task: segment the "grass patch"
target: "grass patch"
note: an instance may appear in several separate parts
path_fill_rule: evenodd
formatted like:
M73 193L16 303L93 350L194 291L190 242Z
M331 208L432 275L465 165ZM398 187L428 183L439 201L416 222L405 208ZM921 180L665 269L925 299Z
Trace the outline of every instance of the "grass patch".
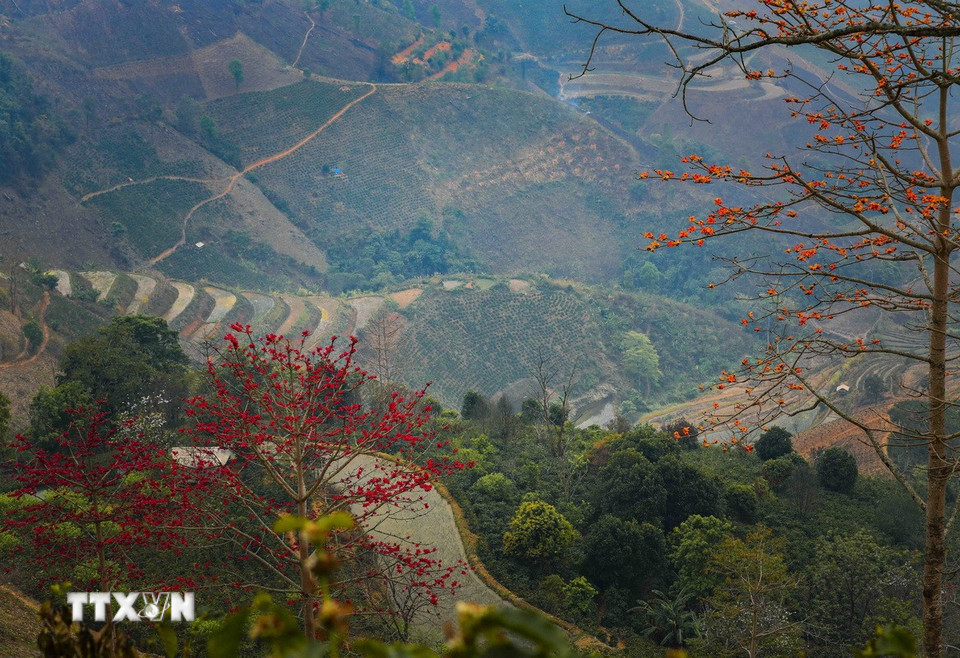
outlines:
M284 322L290 312L289 306L278 296L274 297L275 302L273 306L264 316L255 329L256 333L266 333L276 331Z
M565 365L581 354L584 371L590 376L581 378L580 392L600 381L620 381L612 363L604 357L604 349L598 338L599 327L591 317L590 309L580 295L544 284L521 293L511 292L506 285L496 285L487 290L459 288L450 292L436 286L426 290L417 303L401 312L417 327L414 362L422 364L411 379L415 381L433 381L432 393L448 406L457 407L464 393L472 389L489 396L509 383L535 376L539 348L549 362Z
M132 302L136 294L138 287L137 282L131 277L124 273L119 273L117 277L104 297L103 302L108 305L124 309Z
M91 334L115 313L104 308L93 304L84 304L56 295L51 295L45 319L48 326L62 338L69 342Z
M163 278L158 278L156 285L150 295L140 309L140 314L160 317L164 316L176 300L178 296L178 291L171 285L169 281Z
M91 139L79 142L68 150L69 157L64 159L64 185L78 196L134 180L142 180L150 177L164 175L177 175L191 177L201 177L205 171L203 163L193 160L184 160L165 162L160 159L153 145L143 138L136 124L125 124L120 126L106 128Z
M206 319L212 311L215 305L215 301L212 296L208 293L200 286L194 286L195 294L186 307L180 314L169 323L170 328L175 331L180 332Z
M244 325L251 323L255 315L255 310L253 304L243 295L238 292L236 293L236 300L233 306L225 316L222 322L223 326L228 327L232 324L237 323Z
M171 278L186 281L194 281L205 279L213 283L258 290L282 288L289 286L286 279L261 272L256 269L256 264L230 257L219 244L207 244L202 250L188 244L175 252L169 257L158 264L158 268Z

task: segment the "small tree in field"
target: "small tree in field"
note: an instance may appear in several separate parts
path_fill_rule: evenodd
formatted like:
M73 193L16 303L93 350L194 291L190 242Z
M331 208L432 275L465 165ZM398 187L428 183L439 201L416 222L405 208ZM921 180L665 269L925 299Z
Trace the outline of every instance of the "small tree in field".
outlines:
M233 59L228 62L228 69L235 82L235 87L237 90L244 80L243 65L241 61L237 59Z
M664 40L675 58L684 100L693 91L690 85L722 63L737 66L748 80L777 79L804 91L785 99L792 114L812 127L809 142L797 146L807 153L766 154L765 168L752 172L690 156L683 158L687 172L658 170L639 177L702 184L717 182L761 190L756 203L743 205L716 197L711 211L690 219L680 231L648 234L650 251L750 232L762 232L773 246L768 257L730 257L734 275L748 274L762 281L756 310L743 323L770 334L768 348L760 358L743 361L741 371L724 372L721 387L741 382L747 400L711 421L730 424L737 435L762 426L805 394L860 428L880 460L926 514L923 592L924 656L943 655L943 595L946 572L946 541L959 512L946 509L947 486L958 473L958 435L946 426L947 411L957 403L948 390L951 348L957 341L957 266L960 238L956 193L960 179L953 153L960 141L956 123L960 69L960 3L947 0L891 2L759 0L717 15L712 25L695 33L648 23L646 3L615 0L623 11L623 23L613 24L574 15L575 19L598 27L597 40L608 31ZM900 360L903 370L915 364L926 370L926 388L901 386L899 397L923 397L927 409L922 429L891 425L877 414L866 420L847 412L816 375L826 361L837 357L859 362L880 357ZM818 49L839 70L833 75L845 90L812 82L788 70L754 70L749 55L777 47ZM831 330L830 319L881 310L898 323L899 341L872 334L851 339ZM919 487L888 458L886 442L895 440L927 448L926 483Z
M188 544L182 527L195 523L196 499L204 493L203 485L185 480L186 473L159 447L142 440L132 428L133 421L109 430L107 414L97 411L72 410L74 421L58 439L55 451L36 447L28 437L18 436L14 444L18 454L15 476L22 486L10 495L16 501L0 524L0 528L12 555L8 564L30 564L39 575L32 585L38 586L65 579L81 587L103 591L134 583L141 587L145 576L140 559L157 550L179 550ZM165 586L192 585L188 574L174 574L178 581L158 583Z
M361 388L373 378L354 363L357 341L352 337L344 350L338 350L335 337L324 347L304 348L305 337L296 343L274 334L254 339L249 326L233 325L223 347L216 347L207 369L213 393L192 398L188 412L197 422L190 434L203 445L227 448L237 454L239 467L218 470L216 476L228 500L226 506L215 500L209 507L208 527L236 546L240 559L261 565L275 584L301 604L306 636L313 637L317 629L311 555L306 538L272 529L277 516L289 512L304 520L339 511L351 512L361 532L336 535L340 557L372 552L378 556L375 567L354 569L353 578L392 578L386 587L418 587L435 604L440 590L453 584L454 565L440 565L428 547L376 538L376 526L388 515L416 516L425 509L422 495L438 476L468 466L439 453L444 447L426 427L431 409L423 403L423 389L407 399L394 394L385 411L366 410L360 400ZM238 585L248 586L265 584L239 580Z

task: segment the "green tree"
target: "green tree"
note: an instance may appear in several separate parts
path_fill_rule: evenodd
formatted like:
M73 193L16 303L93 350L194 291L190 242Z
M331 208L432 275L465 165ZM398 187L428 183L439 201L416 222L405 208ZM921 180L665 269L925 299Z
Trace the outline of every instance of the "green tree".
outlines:
M69 133L56 117L48 99L33 92L33 82L23 63L5 51L0 53L0 183L8 182L22 176L37 176L53 164L56 150L71 139Z
M76 381L62 382L54 388L41 387L31 401L29 408L29 428L27 433L38 448L54 452L61 447L57 439L70 428L71 424L77 420L76 415L70 412L71 409L92 408L94 399L90 391L83 383Z
M640 453L632 449L615 452L606 464L596 472L592 489L594 513L598 516L611 514L622 519L653 523L658 525L662 523L662 511L667 504L667 493L656 467Z
M44 334L42 327L37 321L32 320L23 326L23 333L29 343L31 351L36 351L42 343Z
M663 509L663 521L665 530L669 531L694 514L702 516L721 516L723 512L722 506L723 500L721 487L716 479L683 462L676 455L657 461L656 468L666 492L666 503Z
M762 434L755 443L756 452L759 458L763 461L774 459L787 455L793 451L792 440L791 442L792 434L783 428L778 426L774 426Z
M416 16L415 9L411 1L412 0L404 0L401 11L403 15L407 18L411 20L416 20Z
M515 509L519 495L518 489L512 480L499 471L481 476L469 489L469 496L479 523L485 535L490 536L502 536L506 529L511 510Z
M0 391L0 441L4 440L9 432L12 415L11 414L11 406L9 398Z
M875 536L863 529L841 533L833 533L816 541L812 552L815 557L806 570L808 576L802 605L809 615L810 635L816 646L811 655L830 657L850 656L848 647L862 645L872 636L877 626L895 623L918 629L919 621L909 603L916 595L915 586L909 586L915 579L910 556L880 543Z
M505 554L538 564L542 567L564 561L568 554L569 550L580 537L570 522L551 505L541 501L530 501L521 504L517 509L503 538L503 549Z
M650 250L687 244L712 246L715 239L727 238L739 245L767 243L769 250L728 251L734 280L758 282L757 305L742 320L768 337L761 358L745 360L730 376L754 392L749 401L713 418L716 424L742 423L746 413L761 427L782 413L785 400L797 390L861 430L862 438L926 516L922 596L924 612L923 651L927 658L944 656L944 596L950 534L959 515L948 507L948 494L960 474L955 465L955 433L947 427L948 413L958 405L948 386L959 317L955 275L960 252L956 153L960 140L956 127L960 58L960 3L953 0L872 3L849 0L787 2L761 0L736 6L688 30L657 23L652 4L639 3L610 22L583 14L572 17L598 29L596 37L628 33L667 46L680 76L680 92L686 102L695 82L725 66L737 67L749 81L773 80L787 90L787 112L809 127L792 148L781 145L760 150L754 171L687 155L680 173L663 168L645 177L694 184L730 185L734 203L717 196L701 216L678 218L678 227L647 243ZM922 397L928 422L909 439L927 452L922 487L885 450L890 432L910 433L876 414L858 415L837 399L829 378L815 376L829 363L855 363L862 368L892 357L925 370L928 386ZM845 91L838 93L833 84L810 84L809 66L794 67L784 48L840 71ZM829 330L831 320L843 316L845 326L871 326L869 333L853 341ZM895 313L897 330L884 333L875 312ZM917 396L917 391L902 383L894 395ZM737 107L723 107L725 117L736 117ZM583 71L599 50L595 41ZM783 129L777 137L798 133Z
M602 592L614 587L626 590L633 601L663 576L666 559L666 542L661 529L646 523L624 520L611 515L604 515L591 525L584 539L585 557L581 570Z
M563 601L566 608L572 611L582 618L589 614L593 606L593 601L597 594L597 590L593 586L584 576L577 576L562 586Z
M792 620L786 602L798 589L798 582L788 573L784 554L786 542L783 538L774 538L771 529L757 525L743 540L733 536L726 536L709 556L706 565L706 573L716 578L722 583L707 600L702 644L705 654L715 656L745 656L752 658L763 656L796 656L801 647L800 636L801 624Z
M244 80L243 65L239 59L231 59L228 63L228 69L235 82L235 87L237 90Z
M430 8L430 12L431 18L435 27L440 27L442 22L442 12L437 4L433 4Z
M876 402L881 398L884 392L885 388L883 380L877 374L871 373L863 377L862 384L864 399L869 402Z
M724 493L724 500L726 508L730 516L741 523L754 523L756 519L758 500L756 492L754 488L748 485L738 484L733 484L728 487Z
M662 375L659 366L659 356L648 336L645 334L634 331L627 331L621 341L621 346L624 363L629 373L638 380L639 384L645 386L646 394L650 394L652 385L657 383Z
M219 138L215 121L213 118L208 115L201 115L199 122L199 126L203 137L210 142L217 142Z
M464 394L460 411L462 418L470 420L482 420L487 418L490 414L489 404L485 397L476 391L470 390Z
M648 292L659 293L662 279L662 274L655 264L647 260L641 267L635 278L636 283L638 287Z
M175 111L177 129L184 134L192 136L196 134L200 115L200 107L196 100L188 96L182 96Z
M13 449L9 446L9 442L11 425L11 417L12 419L10 400L6 395L0 392L0 461L7 460L9 451ZM2 551L3 545L2 537L0 537L0 551ZM0 481L2 481L2 476L0 476ZM0 514L2 514L2 509L0 509Z
M841 493L849 493L854 489L858 475L858 469L855 458L851 454L839 447L830 447L817 457L815 464L817 479L825 489Z
M710 558L724 540L731 536L733 529L732 523L712 516L707 517L692 515L671 532L669 537L670 549L669 559L678 576L676 585L678 589L688 592L699 600L708 596L721 581L716 574L704 570Z
M638 606L628 611L643 614L645 627L642 633L662 646L677 648L684 647L690 640L699 636L699 625L696 615L689 607L694 598L692 593L681 589L676 596L670 596L659 590L653 590L653 598L647 601L640 601Z
M105 400L103 410L112 414L147 397L158 397L170 420L176 417L186 390L186 370L187 358L179 344L177 334L168 328L166 322L161 318L134 315L117 317L94 334L74 341L64 349L61 359L58 386L68 382L75 382L83 386L96 398Z

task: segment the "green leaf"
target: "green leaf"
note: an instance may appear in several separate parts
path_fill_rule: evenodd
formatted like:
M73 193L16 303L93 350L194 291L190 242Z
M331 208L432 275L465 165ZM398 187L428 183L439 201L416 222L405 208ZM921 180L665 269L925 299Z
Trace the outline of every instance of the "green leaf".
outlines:
M283 515L274 523L273 530L277 533L281 533L301 530L307 525L308 521L307 519L293 515Z
M207 647L210 658L233 658L238 655L240 645L244 638L247 623L250 612L249 608L244 608L227 616L223 621L219 628L210 635Z
M155 627L165 654L169 658L176 658L178 647L178 642L176 633L169 623L163 622Z
M916 658L918 654L917 641L910 631L904 627L895 625L890 625L877 628L875 637L871 639L863 650L853 650L853 655L857 658L871 658L883 656L890 656L898 658Z

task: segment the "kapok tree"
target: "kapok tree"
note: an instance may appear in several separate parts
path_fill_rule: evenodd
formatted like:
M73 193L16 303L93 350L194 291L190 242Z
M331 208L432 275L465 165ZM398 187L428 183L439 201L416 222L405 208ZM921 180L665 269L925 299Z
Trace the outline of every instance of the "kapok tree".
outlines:
M234 545L241 560L255 562L267 572L271 582L301 606L306 637L315 637L317 598L311 574L311 554L305 537L272 530L277 517L287 513L306 520L343 510L354 515L359 532L337 534L333 539L339 560L376 554L375 567L354 568L351 578L392 578L391 586L416 587L434 604L440 591L456 586L454 572L463 565L444 565L434 556L435 550L414 542L392 540L376 530L387 518L414 518L426 510L423 495L437 478L468 466L442 453L446 445L426 429L431 408L423 402L424 389L405 399L395 392L384 410L366 409L360 391L375 378L356 365L357 340L351 336L345 348L339 350L334 336L326 346L305 347L307 332L296 343L274 333L255 339L249 326L233 325L222 346L215 346L207 368L212 393L190 399L188 413L196 422L188 432L199 445L229 449L238 457L233 468L198 469L198 478L215 479L227 500L211 497L206 526ZM239 586L264 586L266 582L236 581ZM352 559L353 564L370 564L370 560Z
M8 496L18 501L0 522L0 528L12 553L7 565L25 564L39 575L31 585L38 587L63 579L88 589L106 591L122 586L162 586L167 589L193 586L187 573L159 582L149 580L139 559L159 550L181 551L191 539L182 529L195 523L196 499L204 494L202 486L184 479L186 471L168 457L165 450L139 437L132 420L116 426L104 411L75 409L69 429L58 437L56 450L37 448L29 437L18 436L12 446L18 451L14 476L22 485Z
M751 198L771 199L744 206L716 198L711 211L693 218L678 232L648 233L648 250L707 242L748 232L766 233L778 249L766 257L730 257L734 275L754 275L762 279L757 308L743 323L770 336L765 354L723 374L719 387L739 383L746 397L726 414L720 407L710 422L732 426L737 441L806 396L861 428L864 439L926 515L923 591L924 655L942 656L943 604L947 536L957 519L957 507L946 510L947 485L958 472L957 434L945 425L956 387L949 370L956 355L958 290L956 262L960 239L956 193L960 178L953 152L960 138L956 117L960 76L960 3L941 0L867 3L854 0L757 0L753 9L726 11L695 34L645 21L646 3L618 1L624 22L612 25L584 16L572 16L599 29L593 48L607 31L664 40L675 60L685 101L697 81L721 63L734 64L752 81L776 78L805 92L785 99L793 116L809 124L812 136L793 153L767 154L765 167L753 172L705 161L695 154L683 159L688 170L644 172L639 177L696 184L721 182L759 192ZM926 385L901 385L899 397L920 397L927 402L924 428L896 427L877 414L871 419L853 415L837 404L815 371L827 360L838 357L857 361L884 358L925 371ZM752 70L748 55L776 47L818 49L834 61L836 79L856 96L805 81L788 70ZM829 321L880 309L897 324L898 341L884 335L844 337ZM918 487L888 458L887 443L924 444L928 454L925 483Z

